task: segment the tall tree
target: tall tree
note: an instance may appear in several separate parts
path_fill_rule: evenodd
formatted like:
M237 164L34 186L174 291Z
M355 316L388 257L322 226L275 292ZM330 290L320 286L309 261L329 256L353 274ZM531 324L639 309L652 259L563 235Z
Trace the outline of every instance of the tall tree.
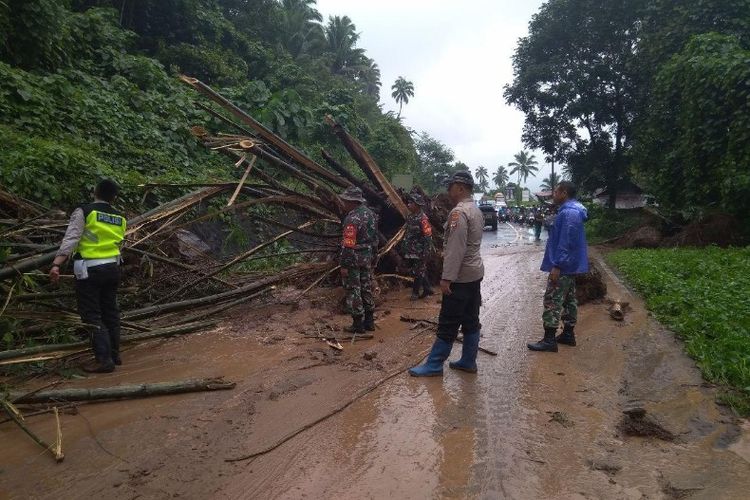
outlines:
M417 151L417 165L416 180L427 193L436 193L442 189L442 182L450 176L454 169L454 163L455 159L454 154L447 146L438 140L423 132L418 136L415 144Z
M365 58L365 51L357 46L359 35L356 30L356 26L348 16L331 16L325 30L325 36L327 44L326 50L331 57L331 71L335 74L351 74L356 71L356 67L362 64Z
M510 175L518 174L518 185L526 182L529 176L535 177L536 172L539 170L537 166L538 162L533 154L530 154L524 150L514 155L514 161L509 163L508 166L511 167Z
M531 20L528 36L520 40L513 58L515 80L505 88L505 100L525 113L526 119L524 140L530 146L545 144L545 153L556 159L576 158L576 176L587 179L591 188L606 184L610 193L610 206L614 207L618 183L627 175L628 140L633 118L635 83L633 75L634 61L645 0L549 0Z
M408 81L401 76L399 76L392 87L392 96L399 105L399 109L397 118L400 118L403 105L408 103L410 98L414 96L414 86L412 82Z
M316 8L316 0L281 0L282 14L281 19L283 44L289 53L296 58L304 54L318 53L322 48L324 40L324 32L321 24L322 16Z
M557 173L551 172L549 176L543 180L541 185L541 189L547 191L554 191L555 187L561 181Z
M489 174L487 170L484 166L479 166L476 170L476 178L478 182L478 188L480 192L487 192L489 189L489 184L488 182L489 178Z
M494 182L498 190L504 191L509 180L509 175L506 167L501 165L498 168L493 178L493 182Z

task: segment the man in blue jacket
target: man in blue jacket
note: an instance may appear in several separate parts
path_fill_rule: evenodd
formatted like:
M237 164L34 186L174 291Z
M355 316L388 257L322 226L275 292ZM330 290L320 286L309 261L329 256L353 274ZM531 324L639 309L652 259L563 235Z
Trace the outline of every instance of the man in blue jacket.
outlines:
M575 275L588 272L588 260L586 239L583 224L588 218L586 208L575 199L576 187L572 182L564 181L558 184L553 194L554 203L558 206L558 213L550 228L541 270L549 273L544 299L544 310L542 318L544 325L544 338L538 342L527 344L528 348L535 351L558 352L558 343L576 346L574 330L577 319L577 306L575 282ZM564 324L562 335L555 337L561 318Z

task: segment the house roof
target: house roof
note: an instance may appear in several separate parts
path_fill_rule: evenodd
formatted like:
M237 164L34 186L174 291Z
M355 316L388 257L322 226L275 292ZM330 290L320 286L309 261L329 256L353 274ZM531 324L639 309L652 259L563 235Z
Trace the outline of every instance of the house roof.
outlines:
M627 180L620 180L617 184L617 194L643 194L644 190L631 181ZM609 195L609 190L606 186L605 188L601 188L594 191L594 197L607 196Z

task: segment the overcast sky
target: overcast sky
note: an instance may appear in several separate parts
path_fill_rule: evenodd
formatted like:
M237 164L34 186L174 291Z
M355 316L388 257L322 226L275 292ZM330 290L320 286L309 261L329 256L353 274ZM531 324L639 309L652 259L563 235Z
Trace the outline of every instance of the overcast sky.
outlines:
M498 165L507 165L522 148L521 138L523 114L505 104L502 95L504 85L512 80L512 56L518 39L527 34L528 22L544 1L530 0L523 2L504 0L466 0L459 2L432 0L317 0L318 8L327 23L328 15L349 15L361 34L360 46L379 64L382 76L381 100L386 110L398 111L398 106L391 97L391 86L399 75L414 83L415 96L404 109L402 116L406 125L418 131L424 131L442 141L454 151L457 159L466 163L474 170L479 165L485 166L493 177ZM549 173L549 165L542 164L537 179L529 178L527 185L534 190ZM542 162L541 154L537 154L537 159Z

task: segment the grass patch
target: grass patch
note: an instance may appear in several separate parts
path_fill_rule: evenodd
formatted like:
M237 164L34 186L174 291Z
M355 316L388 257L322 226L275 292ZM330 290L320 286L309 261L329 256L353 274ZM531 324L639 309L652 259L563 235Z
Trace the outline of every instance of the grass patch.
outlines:
M611 211L596 205L587 205L589 219L585 225L586 234L589 245L596 245L620 236L642 224L648 219L640 209L626 210L619 210Z
M609 255L608 259L645 298L647 306L660 322L671 328L684 339L686 351L695 359L705 379L724 388L721 399L743 416L750 416L750 247L722 249L715 246L702 249L620 250Z

